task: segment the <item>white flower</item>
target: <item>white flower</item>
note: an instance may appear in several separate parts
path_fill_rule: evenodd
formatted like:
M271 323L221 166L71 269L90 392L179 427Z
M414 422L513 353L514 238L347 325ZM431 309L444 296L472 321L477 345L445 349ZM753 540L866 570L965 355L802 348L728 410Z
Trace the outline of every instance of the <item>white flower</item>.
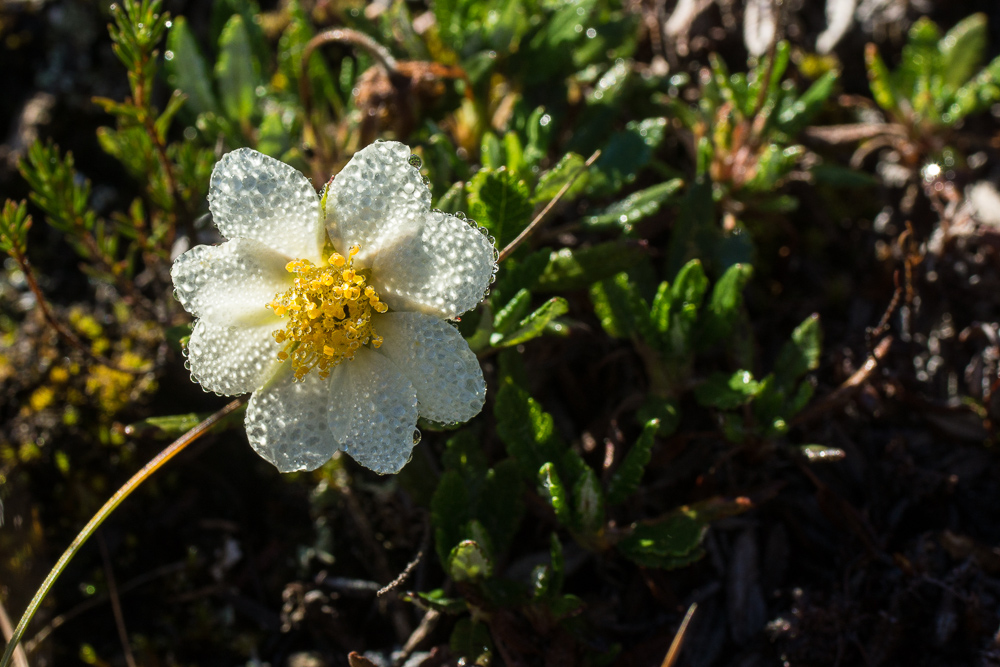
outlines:
M358 152L327 187L322 201L305 176L286 164L246 148L224 155L212 173L208 202L216 225L227 241L219 246L198 246L178 257L171 270L178 300L197 319L187 348L191 376L206 389L226 396L253 392L244 423L253 449L283 472L320 467L339 449L376 473L397 473L410 458L418 415L439 422L464 422L479 413L485 400L485 382L477 359L456 329L446 321L474 307L483 297L496 269L494 248L485 236L458 217L429 210L431 195L417 169L409 163L410 149L397 142L378 142Z

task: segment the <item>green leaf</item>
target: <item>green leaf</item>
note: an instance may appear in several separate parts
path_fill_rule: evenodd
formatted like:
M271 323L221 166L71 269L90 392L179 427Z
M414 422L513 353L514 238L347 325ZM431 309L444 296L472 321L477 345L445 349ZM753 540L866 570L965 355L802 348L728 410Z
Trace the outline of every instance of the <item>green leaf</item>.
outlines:
M637 411L636 416L638 423L647 424L651 421L655 420L659 422L657 434L662 437L668 437L675 432L680 422L680 412L676 400L649 394Z
M799 159L805 152L804 147L798 145L786 147L773 143L767 146L758 156L756 168L751 178L743 184L746 191L754 193L771 193L781 184L783 180L795 167Z
M803 130L812 120L816 113L820 111L832 93L839 76L838 71L828 71L811 85L809 89L791 105L780 113L778 117L778 128L789 137L793 137Z
M570 152L566 154L550 169L542 173L532 196L532 202L536 204L546 203L555 197L565 184L573 179L585 165L585 159L578 154ZM585 191L587 183L587 175L584 173L579 176L564 196L563 201L570 201Z
M875 44L869 42L865 51L865 59L870 88L877 104L885 111L897 117L900 115L898 100L887 68Z
M503 248L522 231L530 221L533 208L526 185L505 168L495 170L481 169L468 185L470 214L494 236L498 247Z
M524 512L524 481L515 461L506 458L487 472L476 505L476 514L488 533L497 552L503 554L509 547L520 525Z
M457 582L475 581L490 577L493 571L493 564L481 545L472 540L462 540L451 552L448 558L448 574Z
M179 16L174 19L167 38L167 54L165 54L165 64L168 85L180 91L187 96L188 108L196 115L208 112L218 113L219 105L212 90L208 67L184 16Z
M597 315L603 327L608 334L617 338L627 338L633 336L652 342L656 340L656 334L651 322L649 307L639 293L627 274L623 272L611 278L592 284L590 295Z
M256 149L260 152L275 158L280 159L291 146L292 141L289 130L285 125L283 119L283 111L279 109L273 109L265 114L260 124L259 134Z
M256 105L256 87L262 83L257 62L253 55L248 34L240 15L235 14L227 21L220 37L220 53L215 68L215 76L220 90L222 106L229 117L242 123L249 123Z
M710 345L726 339L730 336L743 304L743 291L752 274L752 266L745 264L735 264L728 269L716 283L704 313L702 328L706 345Z
M669 346L675 354L684 354L693 347L693 337L701 306L709 282L699 260L691 260L678 273L671 289L670 305L671 311L670 328L668 332Z
M983 61L988 39L986 14L977 13L967 17L954 26L940 41L939 48L942 58L942 76L945 90L955 90L971 78Z
M463 663L474 665L488 665L495 651L487 625L465 617L457 621L449 639L449 648L452 655L461 658ZM444 3L435 2L434 7Z
M464 528L470 517L470 499L462 476L457 470L447 470L442 475L431 502L431 521L435 531L435 545L441 564L447 564L452 551L463 538Z
M535 480L539 469L544 463L559 460L563 447L554 431L553 420L528 393L513 383L512 379L507 379L502 382L495 401L494 412L497 424L497 434L506 446L507 454L518 462L523 475L528 479Z
M552 297L527 317L520 321L517 327L507 333L496 333L491 336L491 344L495 347L512 347L526 342L543 334L555 319L568 311L568 303L563 297Z
M550 557L551 561L550 574L550 591L557 593L561 591L563 586L564 580L565 564L563 548L556 532L552 532L550 536Z
M427 592L417 592L413 594L407 594L401 597L405 601L410 602L424 609L432 609L439 612L449 614L460 614L468 611L468 605L464 598L447 598L443 589L435 589Z
M453 184L440 198L437 203L436 208L445 212L453 214L460 212L464 212L467 207L467 202L464 183L460 181Z
M643 475L650 459L655 437L660 427L660 419L651 419L646 423L640 436L635 443L629 450L622 462L611 478L608 485L607 502L611 505L617 505L623 502L633 495L639 487Z
M539 277L535 289L550 292L563 292L585 288L597 281L605 279L636 265L648 253L644 247L634 242L613 241L576 249L565 248L550 254L548 263Z
M27 251L27 233L32 224L32 218L27 213L27 203L23 199L19 204L7 198L0 213L0 251L4 252L16 259L23 258Z
M959 89L954 96L954 102L949 108L945 119L947 123L953 124L970 114L983 110L1000 100L1000 59L1000 55L992 61L974 78Z
M650 161L654 150L662 142L668 122L666 118L651 118L638 122L632 121L627 124L625 130L615 133L605 146L600 156L591 168L591 189L599 194L613 194L621 190L623 186L634 181L638 174Z
M488 170L495 171L505 166L505 156L503 146L495 133L488 131L484 133L481 143L480 155L483 166Z
M700 556L697 551L705 533L706 527L704 523L681 512L653 523L646 523L634 525L631 533L616 546L627 557L640 565L651 567L673 568L691 561L685 558L692 555Z
M683 179L676 178L636 192L600 211L585 218L583 222L586 227L595 228L618 226L628 230L639 221L658 212L663 205L673 201L674 197L683 185Z
M502 335L508 332L526 317L530 309L531 294L529 290L522 288L501 308L495 313L493 325L496 332Z
M714 373L696 387L694 392L696 400L704 407L713 407L723 410L731 410L746 404L756 395L760 388L760 384L754 380L752 375L749 371L741 370L732 374L720 373Z
M605 519L605 501L604 494L596 474L588 465L575 483L572 495L576 524L585 535L595 535L602 529Z
M821 341L822 333L818 314L813 314L804 320L793 332L790 340L783 346L775 363L774 372L779 383L785 385L799 378L806 373L817 368L821 351Z
M575 528L577 524L574 520L573 510L569 493L562 482L554 464L547 461L538 471L539 493L550 505L554 511L557 519L562 525L568 528Z

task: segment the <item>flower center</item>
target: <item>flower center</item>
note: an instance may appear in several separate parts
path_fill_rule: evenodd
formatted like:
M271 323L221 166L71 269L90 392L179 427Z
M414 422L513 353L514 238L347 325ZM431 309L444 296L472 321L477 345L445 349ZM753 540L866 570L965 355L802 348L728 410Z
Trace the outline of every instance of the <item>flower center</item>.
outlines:
M326 378L333 367L343 361L352 359L359 348L369 343L378 349L383 339L375 333L371 320L372 312L383 313L389 309L379 298L374 288L366 283L366 277L353 269L353 258L361 249L354 245L347 257L335 252L329 257L327 266L316 266L304 259L293 260L286 265L286 270L296 275L292 287L267 304L280 318L289 318L286 327L273 332L274 339L285 347L278 354L279 361L291 360L296 380L302 380L312 369L317 369L321 378Z

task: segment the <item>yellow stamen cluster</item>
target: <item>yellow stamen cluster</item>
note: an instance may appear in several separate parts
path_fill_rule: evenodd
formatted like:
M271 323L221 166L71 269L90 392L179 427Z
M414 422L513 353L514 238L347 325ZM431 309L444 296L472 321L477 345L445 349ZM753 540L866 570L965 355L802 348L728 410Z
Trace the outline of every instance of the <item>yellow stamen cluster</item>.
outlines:
M335 252L329 257L327 266L316 266L304 259L294 260L286 264L286 270L296 275L292 287L266 305L278 316L289 320L286 327L273 332L274 339L285 347L277 355L281 361L291 360L296 380L302 380L312 369L317 369L321 378L326 378L333 367L342 361L352 359L360 346L369 344L378 349L383 339L375 333L371 320L372 312L383 313L389 310L371 285L366 285L366 277L353 269L353 258L361 249L354 245L347 257Z

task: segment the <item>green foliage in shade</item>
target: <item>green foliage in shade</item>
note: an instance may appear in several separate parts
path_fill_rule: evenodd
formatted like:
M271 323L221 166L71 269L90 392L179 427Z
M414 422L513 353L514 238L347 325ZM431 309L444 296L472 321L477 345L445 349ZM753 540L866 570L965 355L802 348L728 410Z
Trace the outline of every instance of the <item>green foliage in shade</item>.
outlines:
M688 564L700 558L704 554L700 547L707 525L683 512L679 512L662 520L655 522L638 524L633 527L631 533L616 545L620 552L628 558L643 566L671 569Z
M448 573L456 581L462 582L467 581L474 581L490 577L493 572L493 564L485 549L473 540L463 540L451 552L448 559Z
M542 204L554 198L566 183L570 182L585 165L585 159L576 153L568 152L562 156L554 166L541 174L532 197L533 204ZM572 200L586 189L587 179L585 175L577 178L564 196L564 200Z
M650 459L655 437L660 428L660 419L652 419L646 423L640 436L630 449L609 481L607 493L607 502L611 505L617 505L623 503L637 491L646 467Z
M554 512L558 521L563 525L569 527L575 527L576 523L569 493L557 471L555 464L551 462L545 462L538 471L539 492L542 497L547 500Z
M495 331L494 336L499 335L501 339L504 334L510 331L516 326L528 315L530 308L531 294L529 290L522 288L501 308L494 315L493 327Z
M700 405L727 410L733 410L750 402L760 389L760 384L753 379L753 375L749 371L741 370L732 374L720 373L714 373L695 388L695 396Z
M495 400L494 410L497 426L497 434L506 446L508 455L515 460L526 479L534 480L541 467L547 463L559 460L564 447L554 429L553 419L527 392L519 387L510 377L503 380Z
M793 332L790 340L783 346L775 363L775 373L779 381L785 383L795 381L807 372L814 370L818 367L821 345L821 330L818 315L812 315L802 322Z

